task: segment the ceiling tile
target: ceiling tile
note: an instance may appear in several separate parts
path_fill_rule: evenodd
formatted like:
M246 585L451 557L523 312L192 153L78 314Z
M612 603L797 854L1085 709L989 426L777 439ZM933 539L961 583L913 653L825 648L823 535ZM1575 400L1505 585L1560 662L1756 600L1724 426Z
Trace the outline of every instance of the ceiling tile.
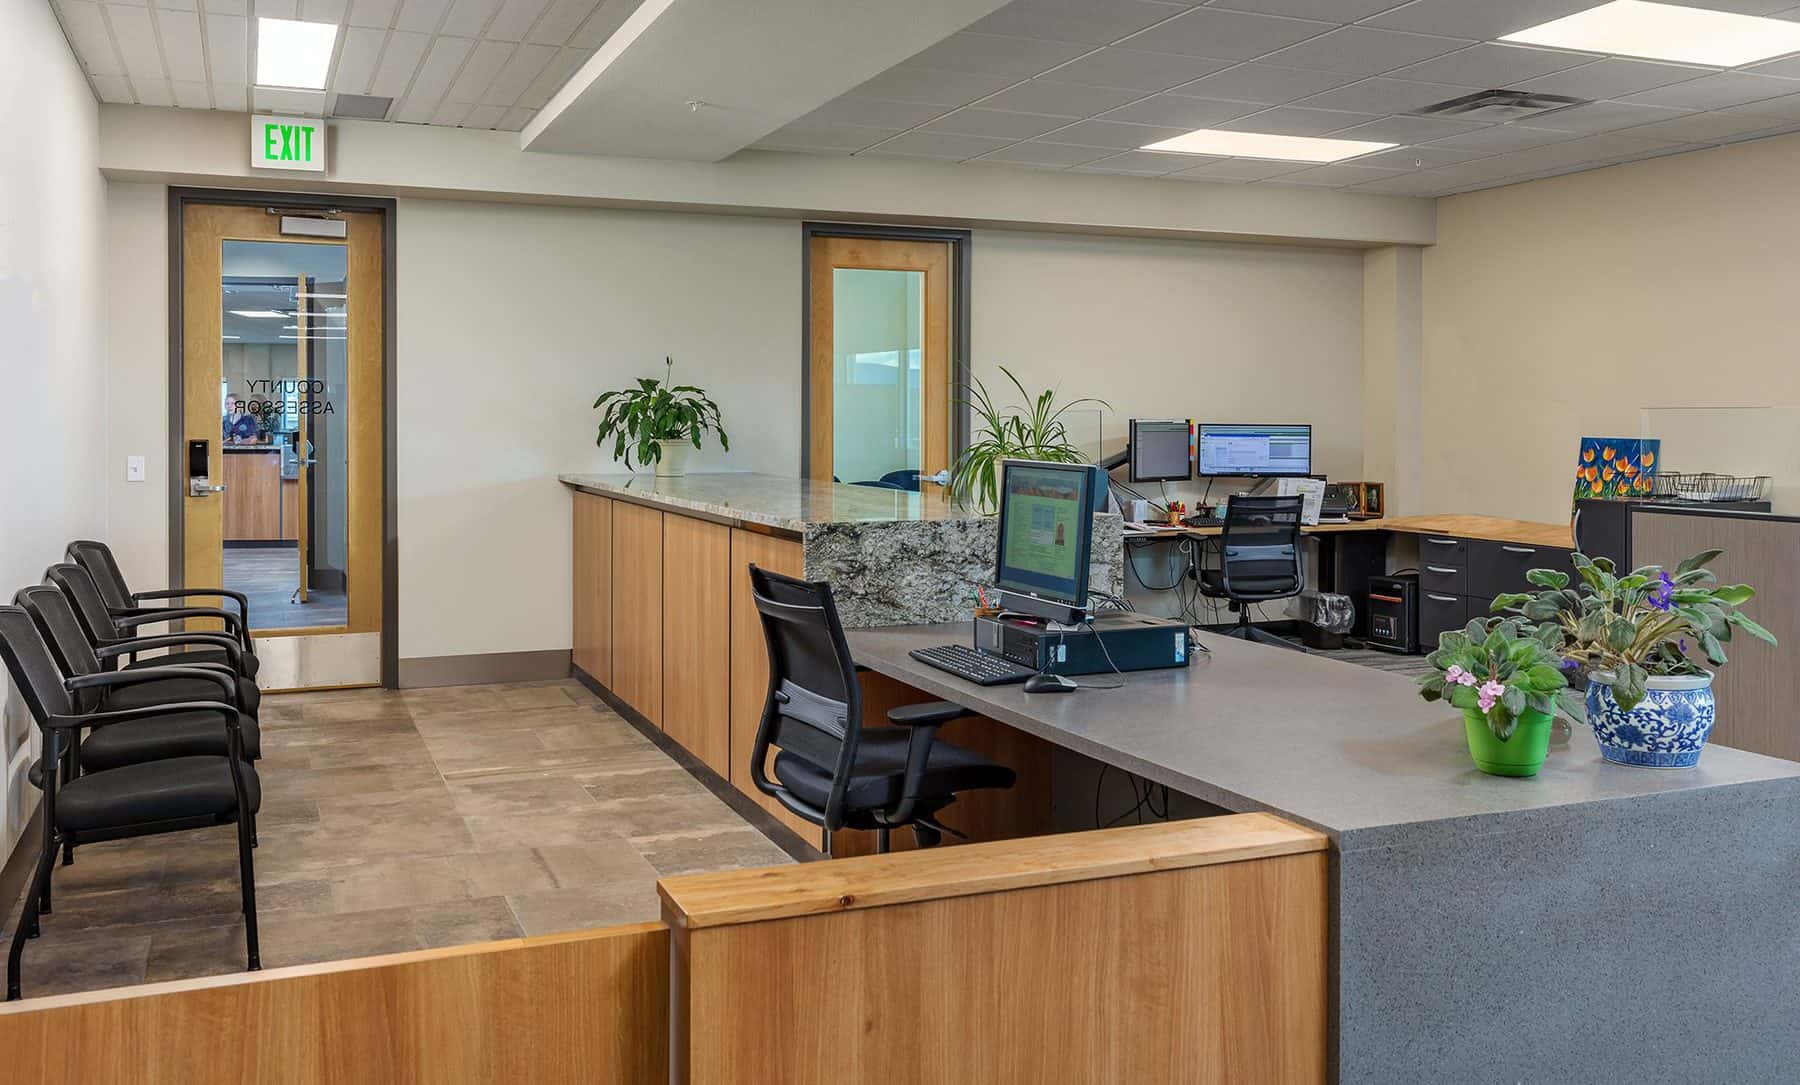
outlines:
M942 70L1000 77L1016 80L1031 77L1086 52L1088 48L1077 44L988 34L975 34L964 31L954 34L914 56L909 63Z
M976 161L1048 167L1065 167L1079 165L1108 156L1110 152L1104 149L1042 141L1028 141L989 152Z
M1392 175L1388 177L1347 187L1345 191L1404 196L1434 196L1442 194L1446 191L1445 183L1427 171Z
M1244 182L1261 180L1306 168L1306 164L1300 163L1253 159L1232 158L1228 159L1213 159L1169 175L1178 179Z
M1339 137L1406 144L1412 144L1485 129L1490 125L1480 123L1432 118L1404 116L1392 116L1349 128L1333 134Z
M965 107L924 125L920 130L1020 140L1037 136L1069 123L1067 118L989 109L980 107Z
M1119 48L1104 48L1047 72L1047 77L1057 81L1151 92L1168 89L1230 66L1229 61Z
M570 38L570 44L596 49L603 45L623 24L635 10L636 4L626 0L603 0Z
M1124 104L1141 97L1142 92L1128 89L1096 87L1042 78L1020 83L982 101L983 107L1074 118L1084 118Z
M1492 126L1479 131L1461 134L1433 141L1431 145L1480 150L1497 153L1540 146L1576 138L1572 133L1509 124Z
M247 16L248 12L247 0L207 0L206 7L207 13L217 15L234 15ZM217 95L215 86L215 99Z
M480 41L474 47L466 62L446 95L449 100L473 105L481 101L489 86L510 58L516 47L513 43L493 41Z
M1004 77L954 72L924 68L907 64L890 69L864 82L851 93L887 100L932 104L950 107L964 105L1000 90L1015 81Z
M1483 43L1391 72L1392 77L1472 86L1482 89L1501 89L1517 82L1588 63L1594 58L1585 54L1501 44Z
M499 108L502 112L516 103L531 84L557 55L557 47L526 43L517 48L480 100L483 105ZM494 127L500 122L498 113L493 123L480 125L489 128Z
M1068 144L1083 145L1124 150L1137 148L1184 134L1191 129L1181 127L1140 125L1090 119L1078 122L1055 133L1053 141Z
M902 130L922 124L945 113L943 106L869 98L857 92L836 98L807 115L802 120L830 123L840 123Z
M1741 114L1711 113L1694 113L1679 117L1630 128L1616 134L1623 136L1695 143L1712 143L1751 133L1765 131L1781 123L1772 118Z
M398 98L404 95L430 43L428 34L394 31L389 36L369 92L376 96Z
M545 10L526 35L526 40L539 44L560 45L568 43L574 34L593 12L597 5L596 0L551 0Z
M1641 104L1700 110L1718 109L1800 92L1800 82L1738 72L1720 72L1684 82L1625 96L1624 100Z
M515 132L520 131L530 121L535 110L519 107L507 111L500 124L500 130Z
M374 76L381 49L386 39L386 32L377 29L358 27L346 27L343 31L343 44L332 75L331 88L337 93L365 94Z
M1430 169L1486 156L1482 151L1432 147L1400 147L1355 158L1356 164L1404 170Z
M1519 150L1503 155L1504 163L1518 172L1536 172L1630 156L1640 156L1661 151L1678 149L1681 145L1672 141L1609 135L1602 135L1542 147Z
M764 148L773 149L840 152L846 154L862 150L897 134L898 130L831 123L795 122L763 137L756 145Z
M1164 125L1193 129L1208 127L1258 111L1264 107L1254 103L1216 100L1163 94L1149 97L1103 114L1103 119L1130 123Z
M495 105L480 105L471 110L463 121L463 126L468 128L485 130L492 129L498 126L506 111L504 107Z
M1369 18L1368 25L1422 33L1482 40L1491 40L1596 6L1595 0L1446 0L1415 0L1411 3Z
M112 104L134 104L135 100L130 84L122 75L95 75L92 80L101 101Z
M238 112L247 112L249 107L248 92L247 85L240 83L231 84L219 82L215 80L211 87L215 107L220 110Z
M1129 151L1073 168L1073 172L1091 172L1149 176L1160 176L1190 165L1192 156L1143 151Z
M422 123L428 122L445 96L458 71L466 59L474 43L468 39L437 36L432 39L431 45L394 119Z
M172 91L166 79L156 78L147 78L141 79L133 78L133 84L139 104L150 106L170 107L174 105Z
M1170 89L1170 93L1218 99L1238 100L1268 105L1280 105L1354 81L1355 77L1334 73L1295 69L1257 63L1245 63Z
M447 101L439 106L431 115L427 123L440 126L451 127L460 126L462 120L474 106L470 103Z
M1365 165L1359 161L1355 163L1334 163L1305 169L1280 176L1285 182L1340 187L1394 177L1404 171Z
M452 0L402 0L394 26L399 29L415 32L435 33ZM257 0L259 10L267 0Z
M1720 112L1737 115L1749 115L1765 117L1778 121L1800 121L1800 93L1767 99L1739 106L1728 107Z
M1708 69L1636 60L1610 58L1522 82L1518 88L1565 95L1590 100L1610 99L1693 78L1706 73Z
M1186 4L1124 0L1096 3L1091 0L1014 0L1005 6L968 27L968 31L1097 45L1105 45L1169 18L1186 10Z
M398 0L352 0L349 11L348 25L374 28L387 28L391 26L398 6ZM215 5L209 0L208 7L209 11L213 10Z
M499 8L499 0L453 0L449 11L440 29L441 33L467 37L478 37Z
M1223 129L1283 135L1312 136L1335 133L1341 129L1380 119L1372 115L1350 112L1331 111L1291 106L1279 106L1219 125Z
M1197 8L1124 40L1121 44L1130 49L1205 57L1223 60L1249 60L1308 39L1332 28L1331 23L1243 13L1211 8Z
M494 18L487 28L487 37L497 40L522 41L528 31L548 4L548 0L503 0Z
M1006 145L1010 140L944 133L915 131L902 133L862 153L889 156L921 157L960 160L970 158Z
M198 0L155 0L151 5L159 10L172 11L198 11ZM131 2L131 0L122 0L122 2Z
M203 81L173 80L171 84L174 101L179 108L206 110L213 107L207 84Z
M1408 113L1449 100L1459 98L1475 92L1477 88L1376 77L1332 90L1303 100L1297 104L1307 107L1377 114Z
M584 50L566 47L559 50L553 59L530 85L526 92L518 101L518 106L534 110L542 107L563 85L585 61L589 54Z
M300 0L298 13L300 18L308 21L327 22L341 25L345 18L348 0Z
M121 76L125 71L116 53L99 4L66 0L59 7L61 18L83 68L93 76Z
M1396 6L1404 0L1209 0L1209 6L1224 9L1320 20L1338 23L1350 23Z
M1611 101L1600 101L1557 111L1531 118L1531 127L1581 133L1596 133L1685 116L1688 111Z
M164 79L161 56L157 46L149 9L109 4L106 13L125 66L126 73L131 77L141 99L144 95L145 82Z
M249 81L247 62L248 19L239 16L219 15L208 13L205 23L210 79L216 88L219 84L247 85Z
M1658 0L1663 3L1759 16L1771 15L1794 7L1788 0Z
M254 12L259 17L269 17L291 19L298 19L298 0L254 0Z
M1354 75L1376 75L1460 49L1470 43L1455 38L1428 36L1360 26L1346 26L1265 57L1266 62L1283 66L1330 71Z
M282 88L254 87L252 91L252 102L258 111L281 112L316 116L324 114L325 92Z

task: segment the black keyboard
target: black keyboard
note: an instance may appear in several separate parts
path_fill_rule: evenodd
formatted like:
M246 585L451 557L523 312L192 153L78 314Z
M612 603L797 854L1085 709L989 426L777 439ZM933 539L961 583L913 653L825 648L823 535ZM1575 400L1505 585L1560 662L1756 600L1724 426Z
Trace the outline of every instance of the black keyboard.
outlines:
M913 650L909 653L914 659L980 686L990 686L1019 683L1036 674L1035 670L1019 665L1000 657L986 654L966 645L951 644Z

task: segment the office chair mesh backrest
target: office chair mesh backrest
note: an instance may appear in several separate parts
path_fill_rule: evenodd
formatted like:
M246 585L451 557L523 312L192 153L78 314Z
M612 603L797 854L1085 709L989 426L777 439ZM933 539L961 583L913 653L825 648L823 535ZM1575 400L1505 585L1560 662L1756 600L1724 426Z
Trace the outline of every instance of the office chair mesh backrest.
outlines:
M782 576L750 565L749 570L754 600L760 615L769 656L770 684L752 755L752 773L757 785L797 812L822 821L826 829L842 828L844 794L849 784L861 730L860 688L829 585ZM767 780L764 768L771 745L832 775L832 786L825 809L814 809Z
M106 605L115 610L123 610L135 607L136 603L108 546L100 541L78 540L69 544L66 551L67 558L88 572Z
M35 585L21 589L13 599L31 618L64 675L71 678L98 673L103 669L67 598L61 590L51 585ZM102 694L99 690L89 690L76 695L75 706L81 713L96 711Z
M1300 533L1303 497L1231 497L1228 501L1221 545L1221 576L1228 595L1236 599L1276 598L1298 594L1305 584L1300 549Z
M0 606L0 656L33 717L41 723L50 717L73 715L77 706L66 689L59 665L33 617L21 605Z
M68 598L82 628L92 643L105 644L121 639L126 635L118 627L93 578L84 568L76 564L64 563L49 567L45 575L46 582L62 591Z

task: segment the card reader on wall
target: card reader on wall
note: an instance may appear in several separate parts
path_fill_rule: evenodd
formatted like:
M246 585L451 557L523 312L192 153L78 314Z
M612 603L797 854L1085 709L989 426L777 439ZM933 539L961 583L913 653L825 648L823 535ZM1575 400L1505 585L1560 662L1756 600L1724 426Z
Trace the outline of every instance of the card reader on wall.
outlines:
M1029 620L1005 617L975 619L974 646L979 650L1045 673L1080 675L1188 666L1190 651L1188 624L1129 612L1103 614L1077 628L1067 629Z

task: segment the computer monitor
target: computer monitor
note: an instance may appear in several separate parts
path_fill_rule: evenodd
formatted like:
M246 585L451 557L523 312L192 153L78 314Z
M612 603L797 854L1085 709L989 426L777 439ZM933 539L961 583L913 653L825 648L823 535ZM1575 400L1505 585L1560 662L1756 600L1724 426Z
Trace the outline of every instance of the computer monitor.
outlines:
M1188 480L1192 475L1192 422L1185 419L1131 419L1129 425L1129 478L1131 482L1158 482Z
M1311 428L1310 424L1278 425L1202 424L1198 431L1198 474L1202 477L1266 478L1307 476L1312 473L1311 450Z
M1093 526L1092 504L1097 470L1090 465L1007 460L1003 465L994 580L1003 608L1072 625L1087 617L1089 568Z

